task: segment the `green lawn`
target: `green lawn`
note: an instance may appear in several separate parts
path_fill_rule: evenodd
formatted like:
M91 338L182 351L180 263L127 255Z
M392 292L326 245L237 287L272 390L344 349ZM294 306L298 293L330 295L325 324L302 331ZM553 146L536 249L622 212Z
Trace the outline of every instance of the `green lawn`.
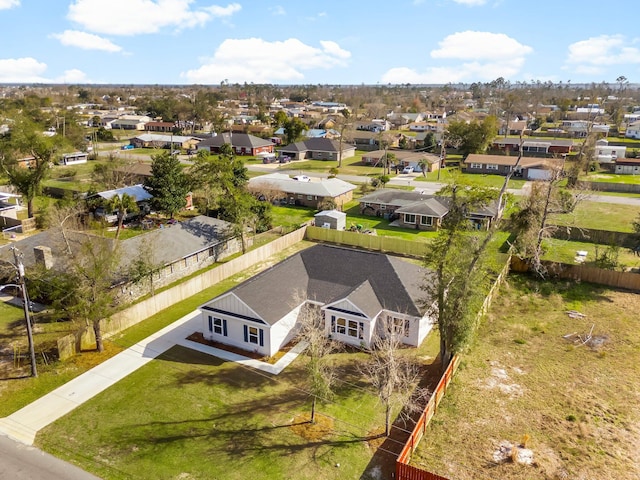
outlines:
M276 377L180 347L175 347L42 431L35 441L39 447L106 479L174 479L178 478L237 479L331 479L360 478L373 456L366 440L384 425L382 410L357 372L356 365L366 357L361 353L335 354L332 362L341 370L336 396L330 404L319 407L319 411L333 419L333 429L326 437L306 439L292 430L291 424L300 423L309 410L310 402L305 387L304 359L300 358Z
M640 184L640 175L621 175L609 173L601 173L594 173L580 177L580 180L593 182L604 183L634 184L635 185ZM600 194L600 191L595 193Z
M591 243L562 240L549 238L543 242L543 247L545 251L543 259L558 262L570 264L575 264L576 251L588 251L584 265L591 266L598 256L602 256L608 249L609 247L605 245L599 245ZM620 268L625 267L640 267L640 257L636 256L628 248L619 248L617 251Z
M577 206L573 213L565 214L555 214L550 217L550 223L575 227L589 228L603 230L629 232L633 232L632 222L637 218L640 213L640 208L636 206L619 204L582 201Z

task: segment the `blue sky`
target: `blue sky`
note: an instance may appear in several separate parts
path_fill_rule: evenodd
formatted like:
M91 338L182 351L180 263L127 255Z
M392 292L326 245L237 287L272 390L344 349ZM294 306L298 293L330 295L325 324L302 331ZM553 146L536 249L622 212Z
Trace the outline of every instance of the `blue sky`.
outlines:
M327 0L320 2L277 0L239 0L228 3L212 3L207 0L0 0L0 83L34 83L205 84L236 83L317 84L457 83L486 82L501 77L511 81L613 82L622 75L632 83L640 83L640 35L631 20L640 14L638 0L621 0L613 10L598 0L539 0L531 3L520 0Z

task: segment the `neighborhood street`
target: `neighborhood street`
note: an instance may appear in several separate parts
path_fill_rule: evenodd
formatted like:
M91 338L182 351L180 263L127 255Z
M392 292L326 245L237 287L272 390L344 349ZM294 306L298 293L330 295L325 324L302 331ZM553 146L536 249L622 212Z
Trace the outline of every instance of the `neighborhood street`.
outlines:
M97 480L97 477L34 447L13 440L0 434L0 479L23 480Z

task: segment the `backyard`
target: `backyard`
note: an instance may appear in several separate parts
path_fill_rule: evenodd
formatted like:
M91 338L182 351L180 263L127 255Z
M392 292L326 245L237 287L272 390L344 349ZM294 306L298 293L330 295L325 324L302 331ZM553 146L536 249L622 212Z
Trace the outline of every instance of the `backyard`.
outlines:
M412 464L455 480L500 478L505 480L544 479L637 479L640 475L640 461L636 452L640 437L640 408L637 401L640 391L636 380L640 375L640 334L637 327L637 315L640 299L637 294L609 289L591 284L567 282L540 282L525 276L511 275L490 310L470 351L463 356L462 365L413 458ZM533 463L529 465L514 464L510 459L511 447L505 446L508 460L502 464L495 456L501 442L524 445L533 452Z

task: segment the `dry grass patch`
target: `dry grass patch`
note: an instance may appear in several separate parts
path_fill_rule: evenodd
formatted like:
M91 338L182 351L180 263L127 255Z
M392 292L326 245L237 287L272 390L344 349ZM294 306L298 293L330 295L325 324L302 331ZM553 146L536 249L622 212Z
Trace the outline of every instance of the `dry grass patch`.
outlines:
M415 465L456 480L494 478L509 480L539 479L640 479L640 455L636 452L640 439L640 384L640 336L637 313L640 308L640 295L571 282L538 282L525 277L511 276L481 327L478 338L470 352L466 355L455 379L414 458ZM524 444L534 454L530 465L512 461L519 455L513 448ZM570 310L583 315L569 315ZM495 455L502 448L503 456Z
M311 417L308 412L295 416L290 427L292 431L301 437L309 441L318 441L328 437L334 432L334 420L330 417L316 413L315 418L315 422L311 424Z

